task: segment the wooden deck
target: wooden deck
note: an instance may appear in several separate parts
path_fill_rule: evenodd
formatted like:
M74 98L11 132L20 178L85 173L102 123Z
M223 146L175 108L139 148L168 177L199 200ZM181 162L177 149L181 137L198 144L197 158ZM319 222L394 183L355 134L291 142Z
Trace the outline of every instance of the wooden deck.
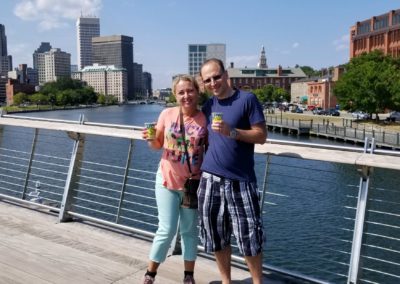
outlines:
M56 215L43 209L39 210L17 205L0 200L0 283L11 283L15 284L24 283L46 284L51 283L105 283L132 284L139 283L147 265L147 260L151 242L126 233L119 232L95 225L80 222L58 223ZM165 284L182 283L183 273L181 256L171 256L160 267L156 283ZM215 284L220 283L215 261L199 256L196 266L195 277L198 284L209 283ZM237 268L233 268L232 275L235 283L251 283L248 272ZM276 275L272 274L263 282L272 284L297 283L296 281L278 279Z

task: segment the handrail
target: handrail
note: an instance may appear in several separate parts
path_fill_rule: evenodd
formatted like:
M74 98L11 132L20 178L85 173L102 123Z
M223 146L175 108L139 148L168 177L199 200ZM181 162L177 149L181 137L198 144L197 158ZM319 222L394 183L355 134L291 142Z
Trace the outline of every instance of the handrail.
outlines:
M352 147L345 147L324 145L295 142L289 142L280 140L268 139L265 144L261 145L257 144L255 148L256 153L263 154L281 155L306 159L357 165L358 166L377 166L383 168L400 170L400 152L392 151L387 151L383 152L375 151L373 155L362 153L362 148ZM77 124L75 120L73 124L66 120L36 119L38 118L22 118L17 116L3 115L0 119L0 125L4 125L44 129L79 133L131 139L142 139L141 132L139 126L120 125L116 128L112 124L96 123L89 123Z
M154 226L155 215L146 220L141 217L137 207L144 206L154 211L154 197L151 191L153 186L144 187L134 181L150 181L143 175L143 171L137 176L129 161L133 140L142 140L141 133L142 127L136 126L86 122L82 117L79 122L73 121L31 118L3 115L0 119L0 158L0 197L35 204L31 201L26 201L17 182L4 178L12 178L20 180L29 180L28 191L34 190L35 184L40 178L42 188L46 201L57 203L53 206L39 205L45 208L52 208L59 211L60 220L64 221L73 216L117 227L123 228L132 221ZM359 214L355 222L354 213L359 210L360 205L353 202L360 199L356 190L370 187L369 182L360 182L359 187L354 181L355 177L368 180L373 168L379 168L400 171L400 152L376 149L373 142L362 148L267 139L263 145L256 145L255 150L260 157L268 156L265 179L262 189L266 215L277 211L280 217L285 211L285 220L295 219L300 214L291 212L289 208L298 210L292 202L309 200L300 195L315 194L320 206L307 217L319 222L319 213L332 213L335 206L348 213L342 216L327 215L328 218L341 218L336 237L329 245L339 245L339 247L329 247L327 251L334 251L334 256L345 260L329 259L327 260L352 268L351 284L359 279L358 271L364 262L358 261L364 257L362 239L364 235L361 225L368 222L369 214ZM68 133L68 137L63 133L59 136L67 142L62 156L69 156L62 164L55 164L54 159L59 159L60 155L49 151L41 144L45 138L54 137L57 131ZM386 193L386 200L380 196L374 199L364 196L365 202L388 202L391 206L397 183L391 183L387 188L373 186L367 194ZM122 155L117 160L126 162L120 165L112 161L86 160L84 145L88 146L93 141L96 150L91 157L101 158L108 155L113 160L115 154ZM107 141L109 137L122 139L112 139L116 142L124 141L124 149L111 153L113 146L106 144L95 144L102 139ZM68 168L68 173L57 169L57 175L67 176L66 180L58 178L53 180L45 174L56 165ZM351 181L339 182L341 171L336 170L341 167L351 169ZM294 271L303 271L296 268L291 275L318 283L326 283L321 280L315 280L309 275L305 276ZM378 218L373 224L390 228L391 224ZM25 142L25 147L14 150L15 138ZM307 180L306 188L297 188L296 179ZM380 207L373 214L384 214L397 217L390 211L385 211ZM352 241L348 234L353 231L355 227L361 228ZM332 273L343 279L345 273L338 271ZM31 140L33 132L44 138ZM390 233L384 232L378 236L387 239ZM354 245L350 252L349 247L341 248L342 244ZM35 130L23 131L14 127L30 128ZM21 162L15 163L22 155L27 163ZM107 145L105 152L100 152L99 147ZM330 199L320 199L325 194L334 198ZM145 144L137 143L134 147L141 146L147 148ZM103 137L93 139L86 134ZM128 230L141 231L140 226ZM324 248L327 240L317 246ZM37 130L52 130L51 134ZM373 248L385 250L385 245L380 248L375 245ZM300 215L310 208L303 207ZM125 183L129 177L129 183L125 191ZM143 234L151 236L151 229ZM44 156L38 149L50 154ZM286 209L287 205L288 210L280 212L279 207ZM352 258L348 265L347 261L350 253ZM285 269L275 268L274 270L284 272ZM323 162L316 167L314 161ZM283 239L277 234L275 241ZM302 161L298 164L290 164L294 161ZM267 269L275 266L263 265ZM349 222L346 227L341 225L345 222ZM100 214L93 217L92 212ZM69 159L70 165L64 165ZM336 167L336 163L344 165ZM45 173L37 173L41 169ZM28 135L21 138L20 134ZM308 233L305 238L311 238ZM288 236L282 236L284 241ZM380 261L379 257L373 259Z

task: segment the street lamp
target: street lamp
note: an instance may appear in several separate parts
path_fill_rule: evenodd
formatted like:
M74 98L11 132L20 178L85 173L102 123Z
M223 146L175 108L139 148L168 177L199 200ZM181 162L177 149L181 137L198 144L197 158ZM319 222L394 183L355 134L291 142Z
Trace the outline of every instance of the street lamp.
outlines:
M283 96L280 96L280 103L281 101L280 108L280 114L281 126L282 124L282 113L283 107L282 103L283 101Z

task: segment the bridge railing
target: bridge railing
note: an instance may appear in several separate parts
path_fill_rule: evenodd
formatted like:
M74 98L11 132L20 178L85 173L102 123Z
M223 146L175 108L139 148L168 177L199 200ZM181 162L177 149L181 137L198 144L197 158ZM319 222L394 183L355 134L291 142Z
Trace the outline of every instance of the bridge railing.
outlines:
M272 140L268 140L266 144L256 146L256 168L262 200L265 228L267 239L264 251L264 268L318 283L372 283L394 283L400 276L397 269L400 264L399 253L400 198L398 180L400 169L400 154L396 152L375 149L373 141L367 141L365 148L343 147ZM49 209L59 213L60 222L77 218L96 222L137 233L152 238L157 228L157 212L154 195L154 182L160 151L150 151L141 137L140 127L87 122L82 118L78 121L51 120L2 116L0 120L0 198L7 199ZM234 260L244 262L237 254Z

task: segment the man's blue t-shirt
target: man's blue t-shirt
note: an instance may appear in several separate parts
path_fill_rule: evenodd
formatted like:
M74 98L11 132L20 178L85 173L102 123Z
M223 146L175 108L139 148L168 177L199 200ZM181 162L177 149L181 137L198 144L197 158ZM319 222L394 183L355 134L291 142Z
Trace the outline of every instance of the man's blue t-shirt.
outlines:
M260 103L254 94L237 90L233 95L225 99L219 100L215 97L210 98L204 105L202 110L207 119L207 123L209 146L205 155L201 170L219 176L234 180L252 182L256 182L256 178L254 170L254 144L239 141L215 132L211 128L212 112L219 112L223 113L223 121L229 125L231 129L235 128L249 130L252 125L266 121Z

